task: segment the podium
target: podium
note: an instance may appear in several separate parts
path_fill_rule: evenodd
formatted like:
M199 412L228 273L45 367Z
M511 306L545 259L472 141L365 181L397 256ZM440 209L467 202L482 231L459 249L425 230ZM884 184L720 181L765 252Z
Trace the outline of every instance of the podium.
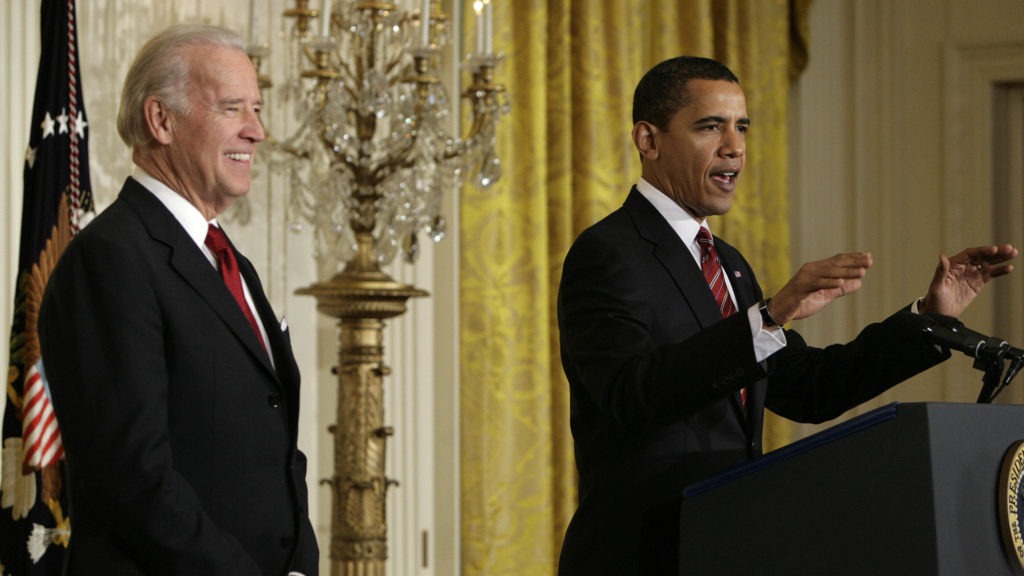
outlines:
M845 575L1012 576L1021 568L1007 555L999 509L1005 505L997 495L1006 488L1002 468L1005 455L1017 441L1024 440L1024 406L923 403L885 406L686 489L680 509L680 574L684 576L775 575Z

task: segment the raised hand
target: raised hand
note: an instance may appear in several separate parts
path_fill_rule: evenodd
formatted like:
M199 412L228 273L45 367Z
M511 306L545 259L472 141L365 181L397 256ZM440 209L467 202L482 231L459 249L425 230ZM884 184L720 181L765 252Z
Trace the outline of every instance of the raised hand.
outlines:
M826 259L803 264L798 271L779 292L772 296L769 306L769 314L780 325L815 314L835 299L857 291L861 286L862 279L873 263L870 253L859 252L838 254Z
M999 246L993 245L968 248L951 257L940 255L937 267L926 296L920 307L920 312L936 312L947 316L958 317L981 291L986 284L993 279L1013 272L1013 266L1007 262L1017 256L1018 249L1009 244Z

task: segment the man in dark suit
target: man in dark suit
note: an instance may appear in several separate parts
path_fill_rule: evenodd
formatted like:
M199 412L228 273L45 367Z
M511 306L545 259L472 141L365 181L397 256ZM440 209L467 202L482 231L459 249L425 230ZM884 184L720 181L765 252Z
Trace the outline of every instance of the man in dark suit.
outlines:
M79 233L67 248L50 279L39 324L45 370L66 449L72 530L66 568L69 575L314 575L318 573L318 548L307 511L306 458L296 447L300 380L285 324L275 317L252 265L221 236L224 251L206 247L217 234L217 215L249 190L253 153L264 138L256 73L236 34L211 26L176 26L156 36L142 48L126 78L118 120L119 133L132 149L136 169L115 202ZM221 273L236 268L235 297Z
M751 267L738 251L719 238L698 239L710 216L728 212L744 165L746 132L749 126L744 94L732 72L716 61L682 56L659 64L645 75L635 91L633 140L642 160L642 177L619 209L580 234L565 259L558 300L562 363L571 388L571 421L579 479L579 506L569 526L560 557L559 573L564 576L677 574L678 502L685 485L761 455L763 409L798 421L823 422L942 361L949 353L929 345L904 321L908 312L933 312L957 317L989 280L1009 272L1017 250L1010 245L970 248L950 258L942 257L926 296L900 314L865 328L852 343L819 349L808 346L797 332L780 328L791 321L813 315L834 299L858 290L872 261L869 253L848 253L805 264L779 292L765 300Z

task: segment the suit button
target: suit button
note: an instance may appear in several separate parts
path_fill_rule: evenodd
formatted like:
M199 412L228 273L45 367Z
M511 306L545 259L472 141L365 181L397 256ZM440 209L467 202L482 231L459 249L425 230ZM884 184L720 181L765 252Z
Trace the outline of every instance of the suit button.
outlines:
M269 405L273 408L279 408L282 402L281 396L276 394L271 394L273 395L268 396L267 400Z

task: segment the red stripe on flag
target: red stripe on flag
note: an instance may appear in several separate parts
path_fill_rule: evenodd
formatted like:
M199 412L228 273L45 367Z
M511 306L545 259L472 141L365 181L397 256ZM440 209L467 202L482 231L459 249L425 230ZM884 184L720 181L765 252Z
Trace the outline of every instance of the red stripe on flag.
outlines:
M32 366L26 379L24 391L23 418L23 432L24 462L25 466L34 469L41 469L54 462L63 455L63 451L57 421L41 375L36 368Z

